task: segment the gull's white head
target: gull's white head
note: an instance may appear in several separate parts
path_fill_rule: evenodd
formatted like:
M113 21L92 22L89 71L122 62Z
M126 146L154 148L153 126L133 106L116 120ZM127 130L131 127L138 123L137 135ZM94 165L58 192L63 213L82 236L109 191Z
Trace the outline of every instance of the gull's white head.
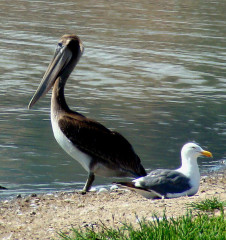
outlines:
M208 157L212 157L212 153L208 151L203 150L200 146L194 143L188 143L184 145L181 151L182 158L184 158L184 157L188 159L196 159L200 156L203 155Z

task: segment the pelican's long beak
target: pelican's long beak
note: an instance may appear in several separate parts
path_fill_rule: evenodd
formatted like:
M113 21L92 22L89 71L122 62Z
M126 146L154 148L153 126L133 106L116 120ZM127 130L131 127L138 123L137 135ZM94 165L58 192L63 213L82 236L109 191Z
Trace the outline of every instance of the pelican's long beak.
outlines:
M208 157L213 157L212 153L208 151L202 151L201 154Z
M37 90L31 100L28 106L28 110L29 109L43 96L49 91L55 82L58 77L62 75L65 69L65 68L71 59L72 57L72 53L68 47L67 46L63 46L57 48L54 56L47 69L39 86Z

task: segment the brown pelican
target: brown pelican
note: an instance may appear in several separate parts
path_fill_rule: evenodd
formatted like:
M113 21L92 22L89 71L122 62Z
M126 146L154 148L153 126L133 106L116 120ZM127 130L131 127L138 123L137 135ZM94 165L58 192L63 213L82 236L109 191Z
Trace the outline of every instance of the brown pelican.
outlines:
M120 186L129 188L136 191L142 195L147 198L173 198L183 196L191 196L197 193L199 188L200 180L200 174L197 162L197 158L202 155L209 157L213 157L211 153L207 151L204 151L201 147L194 143L188 143L183 146L181 153L181 160L182 164L181 167L175 170L163 169L157 169L150 172L147 176L141 177L130 182L125 182L115 183Z
M70 156L78 161L88 173L88 178L83 189L84 194L90 189L96 175L111 177L126 177L124 176L138 177L145 176L146 172L142 165L138 156L131 145L123 136L116 132L108 129L99 123L80 114L69 109L64 97L64 86L69 76L78 62L83 52L84 48L80 39L75 35L64 35L60 40L56 49L53 59L49 65L37 90L30 102L28 108L31 108L35 103L53 87L51 103L51 120L53 132L56 139L59 144Z

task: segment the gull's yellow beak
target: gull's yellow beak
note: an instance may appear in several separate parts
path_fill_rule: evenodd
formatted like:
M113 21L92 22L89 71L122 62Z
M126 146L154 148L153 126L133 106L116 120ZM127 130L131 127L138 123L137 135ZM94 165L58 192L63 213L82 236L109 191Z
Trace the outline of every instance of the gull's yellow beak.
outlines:
M213 157L212 153L208 151L202 151L201 154L207 157Z

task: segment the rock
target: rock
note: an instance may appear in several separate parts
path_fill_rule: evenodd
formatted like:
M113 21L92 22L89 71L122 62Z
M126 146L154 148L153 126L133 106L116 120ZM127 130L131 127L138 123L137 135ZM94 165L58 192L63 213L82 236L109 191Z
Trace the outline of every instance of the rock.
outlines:
M109 191L105 188L100 188L98 192L98 194L103 193L105 193Z
M118 189L119 187L117 185L113 185L110 187L110 191L114 191Z

